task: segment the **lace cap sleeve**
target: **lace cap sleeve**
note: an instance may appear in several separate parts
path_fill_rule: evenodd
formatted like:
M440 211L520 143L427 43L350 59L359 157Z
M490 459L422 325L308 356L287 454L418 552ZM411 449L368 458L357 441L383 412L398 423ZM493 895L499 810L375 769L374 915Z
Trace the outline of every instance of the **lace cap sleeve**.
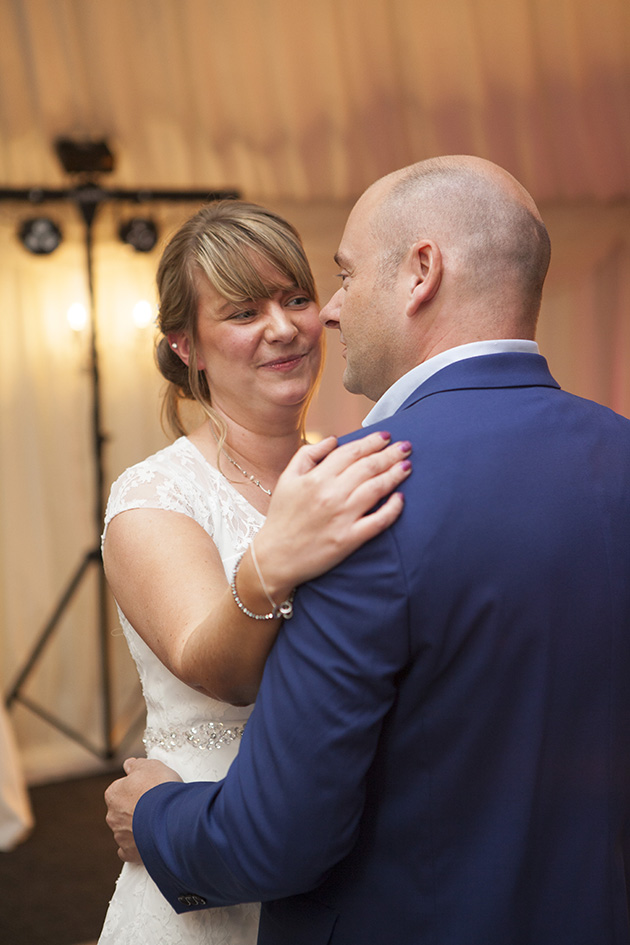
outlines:
M127 469L113 484L106 509L103 539L108 525L115 516L124 511L145 508L179 512L192 518L208 529L210 496L202 490L195 474L195 469L181 450L173 449L176 444Z

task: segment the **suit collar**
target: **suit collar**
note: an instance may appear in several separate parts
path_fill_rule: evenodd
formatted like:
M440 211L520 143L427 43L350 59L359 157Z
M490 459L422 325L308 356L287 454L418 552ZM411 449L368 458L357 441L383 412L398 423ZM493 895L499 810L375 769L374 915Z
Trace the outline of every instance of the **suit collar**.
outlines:
M412 392L399 409L404 410L423 399L434 394L447 391L474 389L527 387L541 386L559 389L560 386L551 375L545 358L540 355L509 352L497 354L485 355L458 361L445 367L434 374Z

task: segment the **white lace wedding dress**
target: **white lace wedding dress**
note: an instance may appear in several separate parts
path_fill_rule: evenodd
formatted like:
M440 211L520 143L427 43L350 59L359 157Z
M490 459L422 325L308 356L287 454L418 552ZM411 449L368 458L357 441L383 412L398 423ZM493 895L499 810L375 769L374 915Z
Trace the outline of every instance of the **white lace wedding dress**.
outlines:
M213 538L230 579L236 562L265 520L203 456L188 439L184 437L123 473L112 488L105 519L105 529L115 515L130 508L154 508L174 511L194 518ZM238 751L242 730L252 707L237 708L200 695L170 674L119 611L122 627L140 676L147 707L146 749L148 757L160 759L176 771L185 781L222 779ZM142 865L124 864L106 918L99 945L254 945L257 936L259 904L246 904L177 915L161 894Z

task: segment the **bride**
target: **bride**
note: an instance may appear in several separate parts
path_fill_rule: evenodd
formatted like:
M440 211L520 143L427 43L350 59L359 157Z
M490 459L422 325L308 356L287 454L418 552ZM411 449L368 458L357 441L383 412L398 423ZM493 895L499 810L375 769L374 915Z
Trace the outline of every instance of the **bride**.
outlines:
M107 578L117 602L122 627L138 669L147 706L146 749L148 756L165 762L185 780L223 779L233 758L257 692L265 660L284 621L290 618L293 595L298 584L327 570L394 521L403 504L394 490L409 473L408 444L390 444L386 432L337 447L332 436L315 445L303 445L305 414L321 371L323 342L314 281L298 235L291 225L268 210L236 200L207 204L174 235L162 256L157 275L160 300L158 364L168 382L164 414L177 439L169 446L125 472L113 486L106 514L103 549ZM255 945L259 906L248 904L175 915L141 865L124 863L98 945ZM200 427L187 434L179 409L185 399L198 401L207 417Z

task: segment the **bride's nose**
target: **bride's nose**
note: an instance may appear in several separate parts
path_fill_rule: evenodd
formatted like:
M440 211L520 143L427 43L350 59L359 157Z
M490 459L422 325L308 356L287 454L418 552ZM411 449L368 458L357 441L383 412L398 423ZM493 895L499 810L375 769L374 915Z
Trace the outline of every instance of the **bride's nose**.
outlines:
M270 301L264 335L266 341L270 343L278 342L287 343L291 342L298 333L298 328L291 316L292 313L288 312L283 306L274 301Z

